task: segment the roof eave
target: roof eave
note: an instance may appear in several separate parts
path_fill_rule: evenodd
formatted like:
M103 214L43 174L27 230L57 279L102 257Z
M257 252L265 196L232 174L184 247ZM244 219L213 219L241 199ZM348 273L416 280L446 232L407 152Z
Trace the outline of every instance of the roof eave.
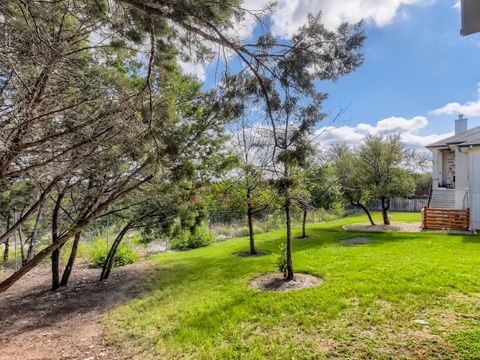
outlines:
M480 144L459 144L461 145L457 145L462 148L473 147L479 147L480 145Z

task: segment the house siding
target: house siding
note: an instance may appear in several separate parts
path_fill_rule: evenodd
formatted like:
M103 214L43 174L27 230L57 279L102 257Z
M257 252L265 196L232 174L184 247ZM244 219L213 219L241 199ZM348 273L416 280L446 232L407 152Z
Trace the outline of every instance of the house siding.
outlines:
M464 151L462 153L458 147L456 147L455 152L455 179L456 177L455 186L455 207L458 209L464 209L468 207L467 198L466 196L469 189L468 186L468 177L466 176L468 171L468 153Z
M433 149L432 152L433 161L432 178L433 183L435 188L438 187L438 183L441 182L442 176L442 156L441 151L437 149Z
M480 166L477 165L480 164L480 147L473 147L469 149L469 167L470 171L469 176L469 187L470 191L469 198L471 213L471 230L480 230Z

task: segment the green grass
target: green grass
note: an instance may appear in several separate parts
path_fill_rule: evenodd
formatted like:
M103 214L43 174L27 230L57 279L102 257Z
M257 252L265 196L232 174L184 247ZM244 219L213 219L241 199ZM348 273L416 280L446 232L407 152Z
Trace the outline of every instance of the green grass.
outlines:
M282 229L257 236L258 249L271 251L272 255L255 258L239 258L230 254L247 248L247 238L234 239L193 251L161 254L151 258L157 268L146 284L147 290L136 298L114 308L105 316L104 321L110 340L143 358L182 359L312 359L335 358L480 358L480 237L439 233L356 233L343 231L342 225L349 223L365 222L366 218L360 215L336 221L308 226L309 240L294 239L294 266L296 271L312 273L324 278L324 283L319 287L287 292L261 292L248 287L249 280L258 274L273 270L274 259L285 233ZM369 245L344 246L338 241L359 235L371 237ZM419 221L419 214L393 213L392 221ZM415 319L428 320L428 326L414 323Z

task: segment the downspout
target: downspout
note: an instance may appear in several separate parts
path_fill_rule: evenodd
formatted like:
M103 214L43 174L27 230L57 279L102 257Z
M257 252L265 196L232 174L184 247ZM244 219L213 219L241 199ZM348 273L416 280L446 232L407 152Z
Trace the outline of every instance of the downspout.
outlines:
M471 167L470 165L471 159L469 155L469 152L466 153L467 157L467 184L465 193L462 203L463 201L463 207L464 209L469 208L469 202L470 182L470 171ZM463 151L460 147L459 149L462 154L463 152Z

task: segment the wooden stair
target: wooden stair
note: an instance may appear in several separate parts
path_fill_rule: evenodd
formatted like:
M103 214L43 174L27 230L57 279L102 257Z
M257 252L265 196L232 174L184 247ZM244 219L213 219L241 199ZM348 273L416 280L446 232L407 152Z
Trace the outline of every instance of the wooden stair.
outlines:
M432 191L432 197L430 203L430 208L439 209L455 209L455 189L437 189Z

